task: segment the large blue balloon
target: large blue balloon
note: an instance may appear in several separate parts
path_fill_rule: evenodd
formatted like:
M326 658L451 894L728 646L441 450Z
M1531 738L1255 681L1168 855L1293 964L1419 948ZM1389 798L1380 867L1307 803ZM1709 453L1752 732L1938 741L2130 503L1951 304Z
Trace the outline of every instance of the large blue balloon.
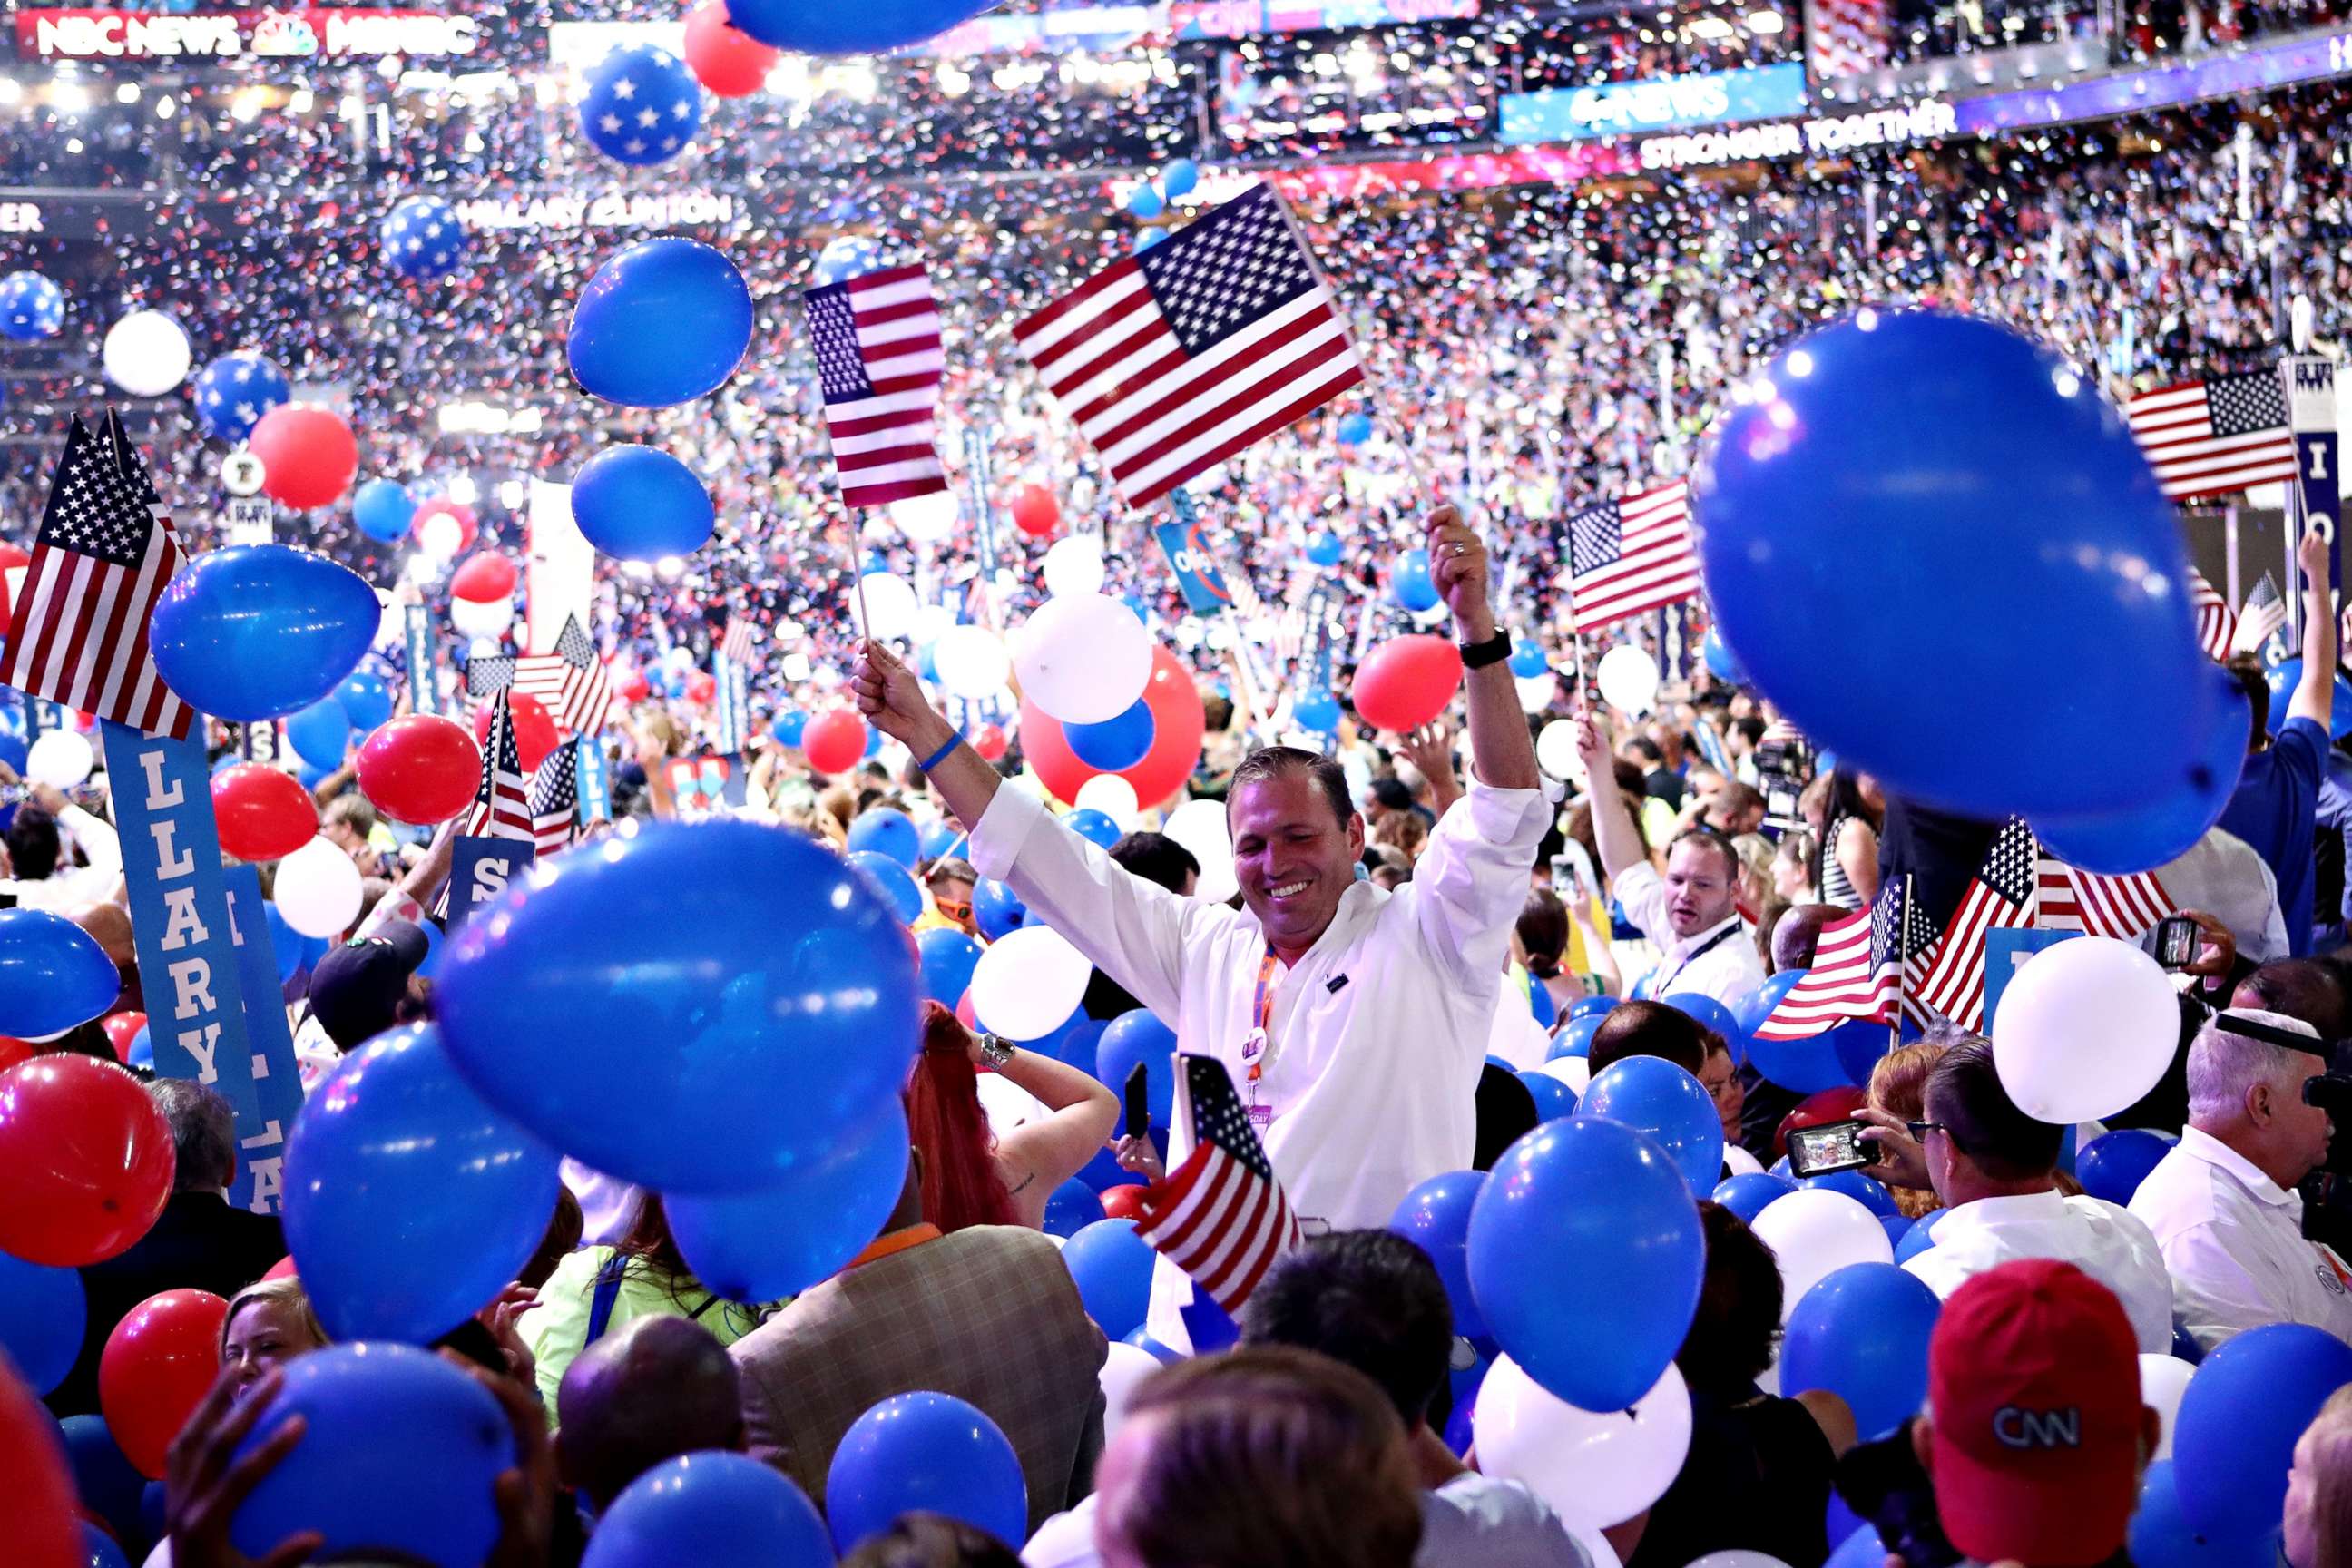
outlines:
M1841 1193L1860 1203L1874 1215L1884 1218L1899 1216L1899 1208L1887 1188L1859 1170L1844 1170L1803 1179L1798 1184L1801 1188L1828 1190Z
M777 1468L744 1454L713 1450L691 1453L659 1463L630 1483L601 1514L582 1562L583 1568L671 1568L685 1563L737 1564L743 1568L831 1568L836 1560L825 1524L808 1498Z
M417 503L405 487L389 479L373 479L359 487L353 497L353 517L359 528L368 538L381 543L397 542L406 535L412 525Z
M832 1276L880 1234L906 1185L909 1142L905 1115L891 1102L857 1127L842 1130L823 1152L763 1187L711 1197L671 1196L667 1201L667 1218L682 1254L700 1282L724 1300L751 1303L782 1300Z
M1702 572L1727 644L1756 682L1807 734L1899 791L1985 816L2121 812L2162 797L2190 773L2211 688L2192 627L2179 523L2120 416L2090 379L2029 338L1982 321L1936 312L1868 310L1799 340L1768 367L1765 396L1727 411L1693 488ZM1822 627L1872 656L1860 662L1819 658ZM2048 627L2063 640L2058 660L2045 640L1986 635L1989 627Z
M76 1268L37 1265L0 1252L0 1348L35 1394L47 1394L65 1378L78 1358L86 1324L86 1299L80 1277Z
M1444 1285L1452 1310L1454 1334L1474 1339L1485 1338L1487 1329L1472 1289L1467 1262L1466 1241L1474 1206L1487 1180L1487 1173L1473 1170L1446 1173L1426 1179L1411 1189L1391 1216L1388 1228L1417 1244L1430 1258Z
M1165 210L1165 201L1160 192L1148 183L1138 184L1129 194L1126 203L1127 210L1136 216L1147 221L1158 218Z
M1124 1218L1107 1218L1082 1227L1065 1246L1061 1253L1089 1314L1108 1338L1118 1339L1143 1324L1148 1306L1153 1259L1158 1256L1149 1244L1136 1236L1133 1222Z
M2216 1538L2200 1534L2190 1525L2182 1510L2178 1489L2179 1480L2172 1458L2150 1463L2142 1479L2137 1508L2130 1523L2127 1555L2135 1568L2274 1568L2279 1561L2280 1531L2275 1527L2265 1533L2242 1538Z
M1851 1534L1832 1552L1823 1568L1882 1568L1889 1553L1875 1526L1866 1524Z
M422 195L405 198L391 209L378 232L386 265L398 276L418 281L435 281L450 275L463 263L467 236L456 208L440 198Z
M607 402L645 408L667 406L702 397L724 384L740 362L750 341L754 319L750 291L735 264L713 247L685 237L665 237L634 244L600 268L582 291L572 322L567 349L571 369L583 390Z
M58 1034L101 1015L111 1007L121 988L121 976L95 939L65 916L51 911L16 908L0 910L0 1034L30 1039Z
M1468 1237L1468 1276L1491 1336L1545 1388L1582 1409L1603 1412L1628 1409L1654 1384L1679 1348L1696 1310L1705 1268L1705 1246L1697 1212L1682 1173L1654 1139L1618 1121L1582 1114L1542 1124L1512 1145L1496 1163L1474 1208Z
M2299 657L2286 658L2264 670L2271 694L2267 729L2273 736L2287 720L2292 697L2302 678L2303 662ZM2340 739L2352 731L2352 682L2339 668L2335 677L2330 697L2329 731L2333 738Z
M1529 1013L1538 1026L1548 1032L1557 1024L1559 1016L1558 1005L1549 988L1541 979L1530 976L1528 986Z
M289 1247L322 1324L333 1342L379 1339L426 1344L466 1321L530 1262L559 1199L558 1153L482 1101L453 1068L436 1026L425 1023L379 1037L337 1064L305 1101L294 1122L286 1152L284 1223Z
M945 820L934 820L925 825L919 834L919 848L921 861L926 863L947 857L950 852L963 847L965 837L952 823Z
M971 977L983 950L979 942L959 929L935 928L921 931L917 938L920 982L924 995L953 1010L970 985Z
M593 1168L667 1192L738 1191L762 1184L833 1147L843 1128L860 1124L898 1095L917 1045L915 960L900 922L856 873L826 848L791 830L722 818L691 825L658 825L587 854L551 858L450 939L436 992L445 1037L460 1070L489 1101Z
M81 1568L129 1568L129 1563L121 1547L110 1534L86 1520L79 1521L82 1547Z
M145 1479L119 1447L101 1415L89 1414L66 1416L57 1424L79 1500L119 1530L137 1523Z
M857 5L838 5L802 0L730 0L728 15L730 24L761 42L800 53L853 55L887 52L932 37L985 9L985 0L871 0Z
M973 895L974 919L983 937L992 942L1024 924L1027 912L1025 903L1003 882L983 878L975 887Z
M808 721L808 715L796 709L786 709L777 714L773 720L772 731L778 742L788 747L797 747L802 742Z
M173 691L201 711L226 720L248 723L290 715L329 695L360 664L382 623L374 591L358 574L322 556L278 544L230 545L197 555L173 578L152 614L149 644L158 673Z
M391 719L394 703L390 689L383 677L369 669L360 668L345 679L337 688L333 700L341 704L352 728L365 734Z
M1198 182L1199 168L1194 159L1180 157L1169 163L1162 171L1161 187L1170 198L1180 198L1192 193Z
M881 854L910 871L921 859L920 836L911 819L903 812L885 805L867 809L854 819L845 837L850 852L870 852Z
M1709 1092L1695 1077L1676 1064L1654 1056L1623 1058L1592 1077L1579 1106L1580 1118L1603 1117L1648 1133L1682 1171L1694 1198L1712 1194L1720 1180L1724 1145L1721 1117Z
M1950 1210L1938 1208L1918 1217L1906 1232L1901 1241L1896 1244L1895 1260L1899 1266L1934 1247L1934 1232L1937 1224Z
M1815 1284L1790 1310L1785 1327L1780 1387L1791 1396L1810 1389L1826 1389L1842 1396L1853 1412L1858 1434L1865 1442L1887 1436L1919 1409L1927 1393L1928 1343L1942 1303L1928 1286L1894 1264L1869 1262L1839 1268Z
M1751 1223L1770 1203L1798 1189L1795 1181L1764 1172L1748 1171L1736 1173L1718 1184L1712 1194L1713 1201L1731 1210L1744 1221Z
M572 497L572 515L583 534L598 551L619 559L641 563L690 554L709 540L715 523L714 505L703 483L685 464L669 453L641 445L623 444L605 447L575 473Z
M826 1480L826 1513L835 1547L845 1552L910 1510L939 1513L986 1531L1003 1542L1024 1539L1029 1509L1024 1473L1013 1446L989 1415L963 1400L941 1393L925 1391L898 1394L875 1405L850 1426L833 1454Z
M1079 807L1067 814L1064 820L1065 826L1080 837L1106 850L1114 846L1123 835L1116 821L1104 812L1094 808Z
M901 924L909 925L922 915L923 904L921 889L906 867L893 858L875 850L855 850L844 858L878 898L884 900Z
M1568 1057L1589 1058L1592 1039L1601 1024L1603 1015L1591 1013L1578 1014L1572 1005L1569 1022L1560 1027L1547 1048L1547 1060Z
M1417 547L1403 552L1398 559L1391 576L1390 589L1391 596L1398 605L1409 612L1418 613L1435 607L1440 597L1430 574L1430 566L1426 550Z
M1344 555L1344 546L1337 536L1327 531L1319 531L1308 536L1305 548L1305 553L1308 561L1316 565L1327 567L1338 564Z
M1877 1062L1895 1047L1895 1034L1886 1024L1864 1019L1853 1019L1838 1025L1824 1033L1822 1039L1835 1055L1845 1083L1865 1087Z
M2221 1343L2204 1359L2183 1395L2175 1422L2173 1450L2182 1511L2197 1533L2225 1540L2247 1541L2276 1528L2280 1521L2294 1446L2335 1390L2352 1379L2352 1347L2318 1328L2280 1322L2248 1330Z
M265 413L289 401L290 385L283 371L275 363L257 353L243 352L215 359L197 374L191 384L200 422L208 436L234 444L243 442Z
M1106 1217L1101 1199L1094 1190L1075 1176L1063 1182L1048 1198L1041 1226L1047 1234L1067 1238L1087 1225L1098 1222Z
M298 1414L308 1423L300 1440L257 1485L231 1520L230 1542L248 1558L260 1559L295 1533L315 1530L326 1537L318 1560L415 1561L448 1568L482 1563L499 1535L493 1482L517 1462L512 1428L496 1400L476 1379L434 1352L392 1342L329 1346L285 1363L281 1390L234 1453L240 1460Z
M2189 777L2177 781L2161 798L2125 813L2088 816L2039 816L2032 825L2045 851L2065 862L2096 872L2125 875L2165 865L2192 848L2219 818L2234 794L2247 753L2251 720L2248 700L2237 682L2216 672L2210 681L2216 693L2208 714L2196 765ZM2347 721L2352 723L2352 702L2346 703Z
M2122 1129L2105 1133L2087 1143L2077 1152L2074 1173L2085 1194L2120 1205L2127 1205L2142 1183L2176 1145L2175 1141L2147 1129Z
M56 282L35 271L18 270L0 279L0 335L20 342L35 342L56 335L62 328L66 302L63 290Z
M327 696L289 716L285 722L289 742L301 759L316 767L331 770L341 764L353 726L350 716L336 695Z
M1065 724L1063 733L1071 752L1086 765L1102 772L1118 772L1140 763L1150 751L1157 730L1149 705L1140 698L1120 713L1098 723Z
M1577 1110L1578 1098L1566 1083L1547 1074L1533 1070L1525 1070L1514 1074L1528 1089L1535 1101L1538 1121L1543 1122L1571 1116Z
M1108 1021L1088 1017L1081 1005L1065 1023L1039 1039L1023 1044L1024 1049L1047 1056L1091 1074L1096 1071L1101 1038L1108 1027Z
M588 71L579 110L582 132L601 153L628 165L642 166L666 162L682 151L699 128L703 111L700 83L681 59L651 45L628 45L614 48Z
M1088 1064L1099 1081L1121 1094L1131 1069L1139 1064L1147 1069L1147 1093L1151 1124L1160 1127L1170 1126L1173 1102L1173 1068L1171 1058L1178 1046L1175 1032L1147 1009L1136 1007L1110 1022L1102 1032L1094 1064Z

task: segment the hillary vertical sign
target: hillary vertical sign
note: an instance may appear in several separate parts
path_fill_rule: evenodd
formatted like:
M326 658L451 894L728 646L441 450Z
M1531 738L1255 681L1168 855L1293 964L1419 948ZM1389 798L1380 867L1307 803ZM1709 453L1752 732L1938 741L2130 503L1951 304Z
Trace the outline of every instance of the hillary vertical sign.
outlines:
M2337 584L2342 585L2341 497L2339 435L2336 426L2335 367L2331 362L2311 355L2289 355L2282 361L2281 371L2287 395L2290 426L2296 454L2298 498L2305 528L2323 527L2331 544Z
M404 625L406 669L413 711L421 714L438 713L437 696L434 677L430 612L422 604L404 606Z
M223 868L245 1018L251 1047L251 1072L257 1111L253 1125L238 1127L240 1181L250 1172L249 1209L272 1214L282 1206L282 1163L286 1138L303 1100L298 1060L287 1018L257 868L238 863Z
M234 1109L241 1139L262 1127L201 730L184 740L151 736L111 721L102 721L101 729L156 1070L160 1075L194 1079L219 1091ZM251 1201L254 1178L249 1163L242 1162L229 1201L243 1205Z
M578 763L576 782L577 820L583 826L599 821L609 820L611 816L610 791L602 745L595 736L582 735L572 742L577 747Z

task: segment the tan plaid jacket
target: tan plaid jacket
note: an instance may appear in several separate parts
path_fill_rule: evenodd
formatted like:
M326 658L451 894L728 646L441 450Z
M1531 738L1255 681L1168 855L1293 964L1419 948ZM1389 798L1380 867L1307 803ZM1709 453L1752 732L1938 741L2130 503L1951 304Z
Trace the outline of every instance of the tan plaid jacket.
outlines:
M1093 1464L1101 1446L1103 1401L1097 1378L1108 1351L1053 1243L1039 1232L1020 1227L974 1226L858 1266L805 1292L730 1349L740 1371L747 1434L753 1454L784 1471L822 1510L831 1458L846 1428L877 1402L898 1394L928 1390L961 1397L988 1415L1008 1436L1024 1466L1031 1529L1091 1491Z

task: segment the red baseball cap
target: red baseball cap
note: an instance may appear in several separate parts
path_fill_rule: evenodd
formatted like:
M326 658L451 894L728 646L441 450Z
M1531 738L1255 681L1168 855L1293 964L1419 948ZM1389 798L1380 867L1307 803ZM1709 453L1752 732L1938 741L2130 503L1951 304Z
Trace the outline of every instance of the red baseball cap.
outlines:
M2092 1568L2124 1548L2137 1501L2143 1410L2136 1336L2116 1295L2070 1263L2037 1258L2009 1263L1966 1280L1945 1302L1929 1349L1929 1403L1933 1416L1931 1468L1939 1517L1952 1544L1979 1563L2014 1560L2041 1568Z

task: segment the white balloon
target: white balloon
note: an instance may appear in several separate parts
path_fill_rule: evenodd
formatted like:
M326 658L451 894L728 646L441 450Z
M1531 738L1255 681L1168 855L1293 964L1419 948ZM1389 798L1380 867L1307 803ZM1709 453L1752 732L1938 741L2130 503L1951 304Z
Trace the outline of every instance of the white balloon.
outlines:
M107 377L124 391L139 396L158 396L173 390L185 379L191 365L191 349L185 333L172 318L157 310L139 310L123 317L110 329L102 343L101 361Z
M1556 720L1548 723L1538 731L1536 742L1537 757L1543 773L1555 779L1566 782L1576 777L1578 770L1578 743L1575 723L1568 720Z
M453 597L450 603L451 626L461 635L468 638L496 639L504 634L515 619L513 605L509 600L473 601Z
M1536 676L1513 678L1522 710L1531 714L1541 711L1549 705L1558 690L1558 678L1549 671Z
M852 612L863 626L864 616L871 616L871 628L862 635L884 638L908 637L913 633L921 606L912 584L888 573L866 573L861 579L864 609L859 611L860 599L853 593Z
M1103 585L1106 573L1104 558L1097 542L1089 536L1072 534L1056 541L1046 550L1040 570L1048 595L1097 595Z
M1123 832L1133 831L1139 807L1132 784L1117 773L1097 773L1087 780L1080 788L1073 804L1074 807L1098 810L1110 818Z
M2110 938L2085 936L2062 942L2035 954L2013 975L2002 994L1992 1031L1994 1062L2001 1084L2021 1110L2039 1121L2058 1124L2104 1119L2137 1102L2161 1079L2178 1047L2179 1017L2175 992L2164 969L2135 944Z
M495 637L475 637L468 644L467 654L469 658L499 657L500 646Z
M933 645L956 625L955 612L944 605L924 604L919 606L912 627L912 640L919 648Z
M2171 1458L2177 1414L2195 1365L2172 1355L2143 1352L2139 1355L2141 1403L2158 1412L2161 1420L2160 1435L2149 1462Z
M968 700L985 700L1004 689L1013 668L1013 659L1001 638L982 626L970 625L953 626L941 633L931 653L941 686L950 694Z
M464 545L464 531L459 521L444 510L436 510L426 515L417 529L418 546L425 558L436 563L446 563L454 559Z
M1629 716L1645 712L1652 707L1661 681L1658 668L1650 656L1632 645L1620 645L1602 655L1595 668L1595 679L1603 700Z
M288 924L304 936L331 939L348 929L359 916L362 893L362 879L356 866L345 851L325 837L316 837L278 862L273 900Z
M1021 927L987 947L974 969L970 986L975 1017L983 1028L1010 1040L1022 1041L1040 1038L1065 1024L1079 1005L1093 968L1089 961L1058 933L1040 925Z
M1161 1367L1159 1359L1150 1352L1131 1344L1118 1342L1108 1345L1106 1360L1097 1375L1106 1402L1103 1421L1103 1436L1106 1441L1116 1434L1136 1386Z
M893 502L888 506L889 520L909 542L936 543L946 540L955 531L960 510L957 497L953 491L941 491Z
M1481 1469L1491 1476L1520 1481L1543 1500L1570 1529L1608 1527L1638 1515L1655 1502L1674 1480L1689 1450L1693 1408L1682 1375L1672 1364L1630 1411L1590 1412L1572 1406L1542 1388L1507 1355L1497 1356L1477 1391L1472 1426Z
M1045 713L1066 723L1100 723L1119 715L1143 693L1151 671L1152 642L1141 622L1124 603L1097 594L1055 595L1025 621L1024 635L1013 652L1024 695Z
M1724 1164L1730 1174L1759 1173L1765 1169L1757 1158L1738 1144L1727 1142L1724 1153Z
M1562 1056L1547 1061L1537 1070L1565 1084L1581 1100L1589 1085L1591 1074L1589 1058L1582 1056Z
M1893 1263L1893 1246L1878 1219L1858 1200L1834 1190L1811 1187L1774 1199L1757 1216L1750 1228L1770 1247L1778 1260L1783 1282L1782 1317L1784 1323L1808 1290L1832 1272L1857 1262Z
M1202 868L1194 896L1211 901L1223 901L1237 891L1232 844L1223 805L1216 800L1188 800L1170 814L1161 830L1192 854Z
M1788 1568L1788 1564L1769 1554L1747 1549L1734 1549L1709 1553L1693 1561L1686 1568Z
M44 731L29 746L25 774L32 783L47 784L60 790L71 789L88 778L95 764L95 753L89 739L78 731L67 730Z

